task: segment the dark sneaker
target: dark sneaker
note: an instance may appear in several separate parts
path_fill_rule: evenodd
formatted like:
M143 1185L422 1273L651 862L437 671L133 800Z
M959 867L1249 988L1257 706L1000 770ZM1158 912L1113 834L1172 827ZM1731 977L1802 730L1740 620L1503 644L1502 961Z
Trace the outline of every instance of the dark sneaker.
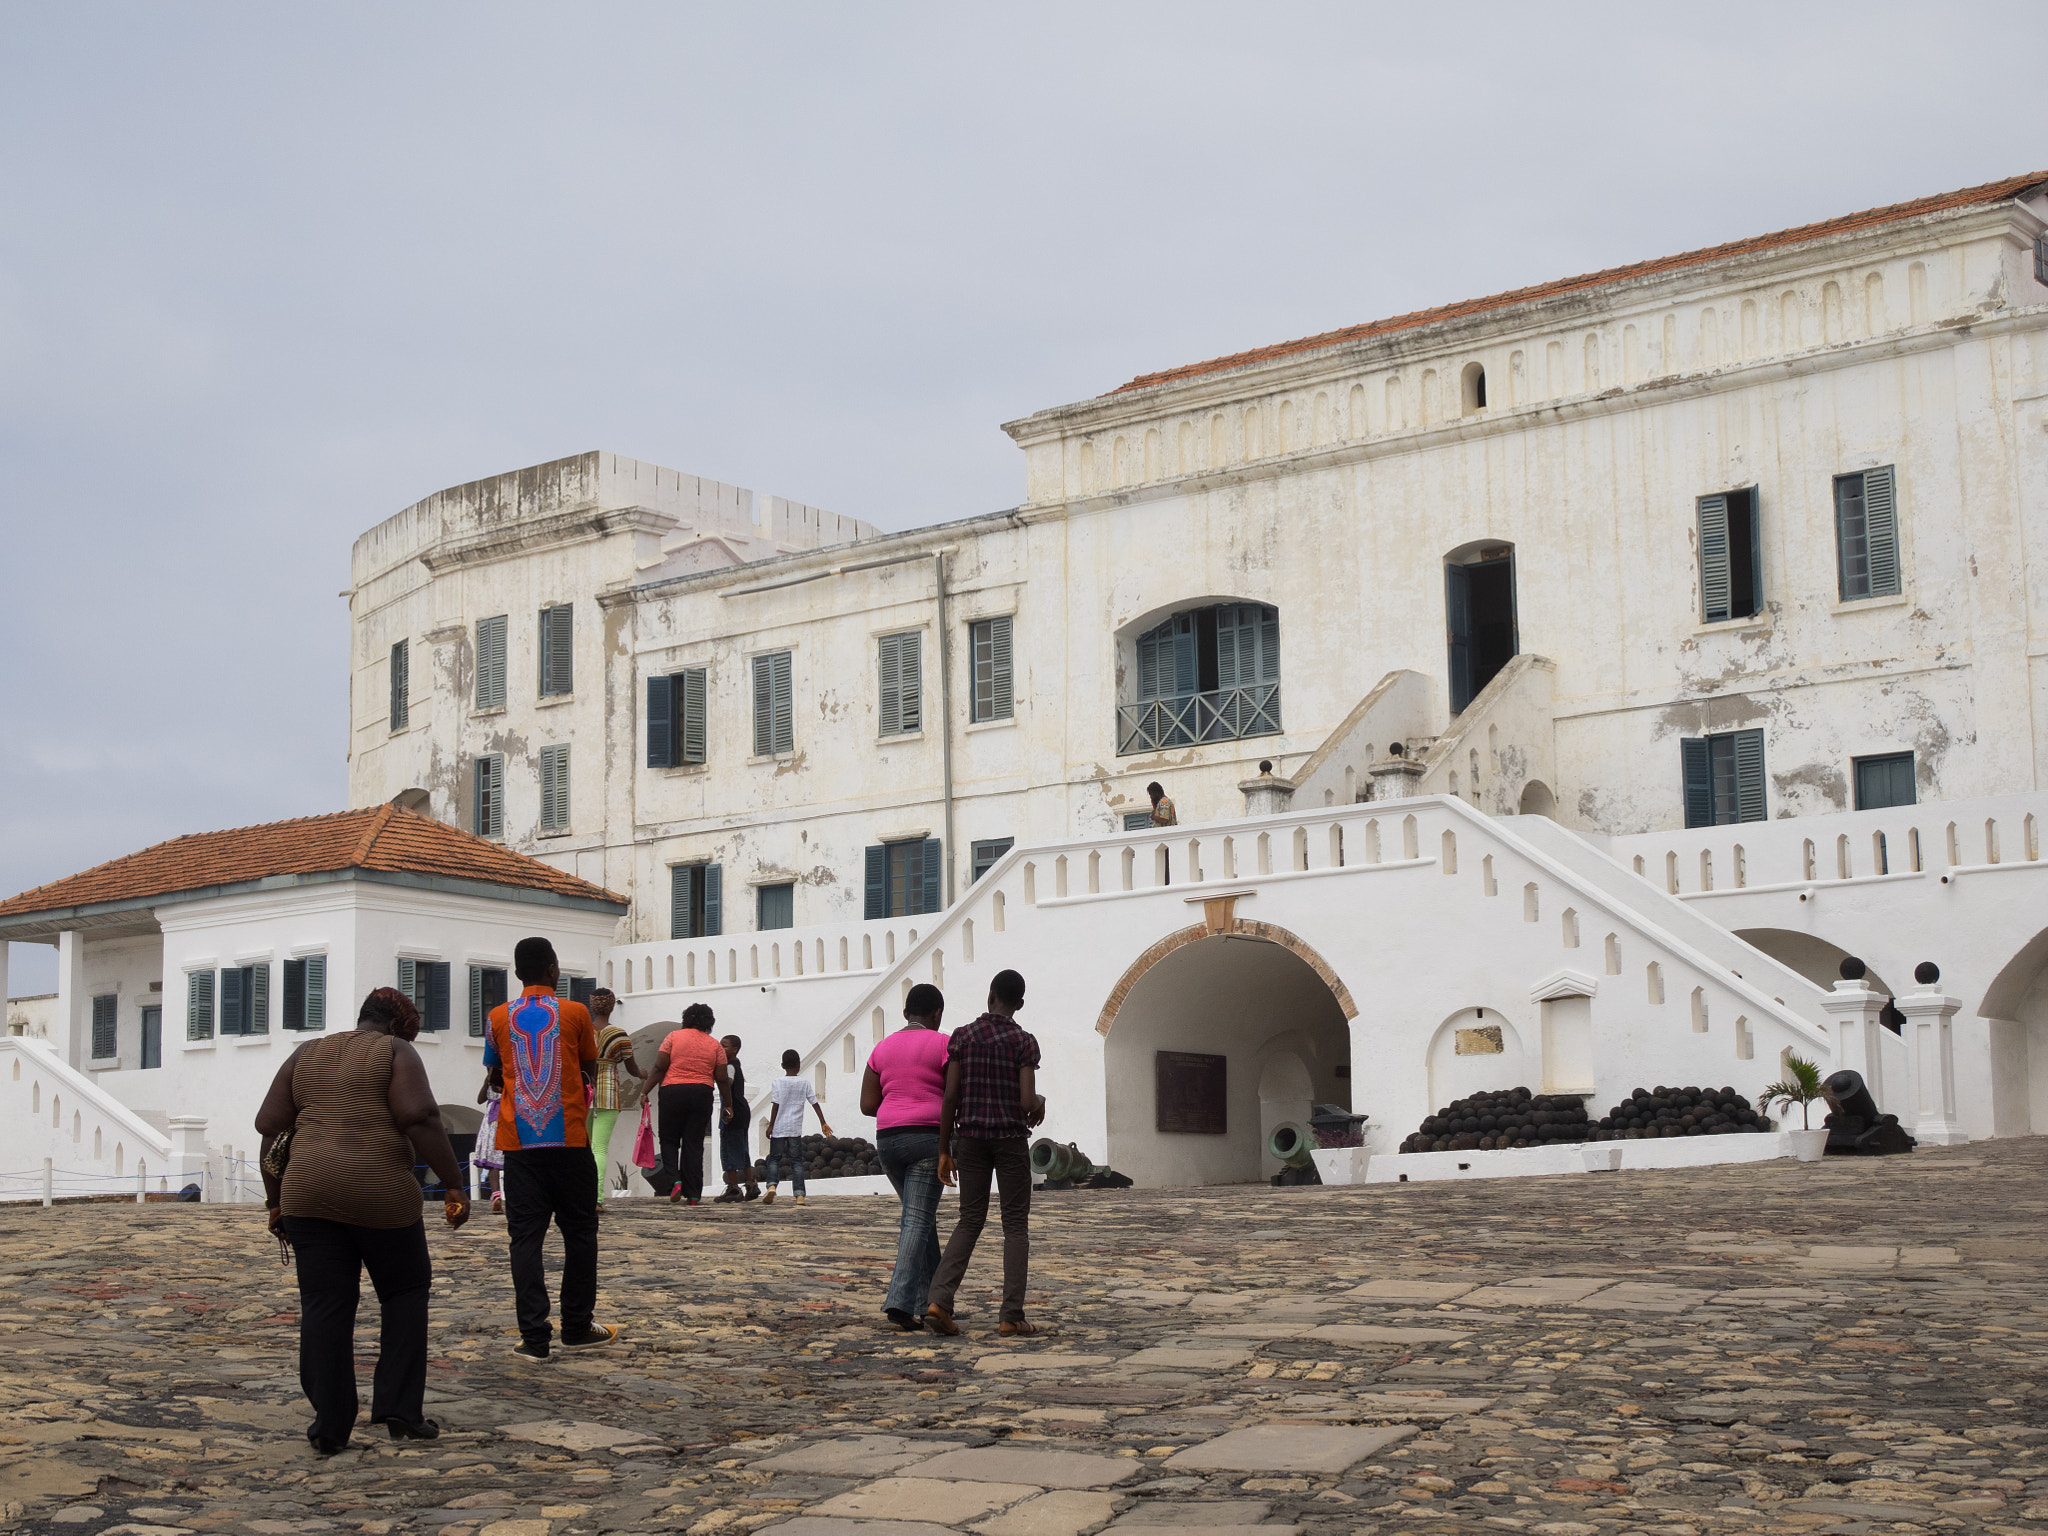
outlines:
M563 1347L571 1349L582 1349L600 1347L613 1343L619 1337L619 1330L613 1325L594 1325L588 1332L578 1335L562 1334L561 1341Z
M523 1340L511 1348L511 1352L517 1357L534 1361L547 1361L550 1357L550 1346L547 1342L535 1345Z

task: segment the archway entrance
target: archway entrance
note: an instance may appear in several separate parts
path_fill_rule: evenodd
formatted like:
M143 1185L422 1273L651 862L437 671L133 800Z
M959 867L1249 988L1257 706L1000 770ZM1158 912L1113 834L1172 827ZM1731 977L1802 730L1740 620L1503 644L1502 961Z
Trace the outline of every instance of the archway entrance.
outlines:
M1988 1021L1992 1075L1993 1135L2022 1135L2048 1129L2048 929L2044 929L2019 949L1996 976L1976 1011Z
M1286 1120L1305 1121L1314 1102L1350 1106L1350 1039L1346 1005L1314 966L1286 943L1235 932L1200 934L1196 929L1131 982L1108 1024L1105 1058L1109 1162L1144 1187L1252 1182L1278 1171L1263 1147L1272 1127Z

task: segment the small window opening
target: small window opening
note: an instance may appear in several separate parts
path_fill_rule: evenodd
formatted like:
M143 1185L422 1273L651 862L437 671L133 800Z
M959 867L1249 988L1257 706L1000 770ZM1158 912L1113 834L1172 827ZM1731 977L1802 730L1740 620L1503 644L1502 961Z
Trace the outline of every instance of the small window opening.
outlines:
M1487 409L1487 387L1485 371L1481 364L1474 362L1466 365L1461 374L1463 414L1471 414Z

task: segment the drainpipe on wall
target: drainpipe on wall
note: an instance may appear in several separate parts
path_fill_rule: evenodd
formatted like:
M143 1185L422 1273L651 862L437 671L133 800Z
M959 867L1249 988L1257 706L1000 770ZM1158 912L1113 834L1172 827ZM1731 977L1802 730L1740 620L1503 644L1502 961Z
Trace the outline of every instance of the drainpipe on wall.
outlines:
M954 900L954 869L957 859L954 837L954 806L951 736L949 641L946 613L945 553L942 549L934 555L938 650L941 702L942 789L943 809L942 830L945 866L945 905L950 908Z

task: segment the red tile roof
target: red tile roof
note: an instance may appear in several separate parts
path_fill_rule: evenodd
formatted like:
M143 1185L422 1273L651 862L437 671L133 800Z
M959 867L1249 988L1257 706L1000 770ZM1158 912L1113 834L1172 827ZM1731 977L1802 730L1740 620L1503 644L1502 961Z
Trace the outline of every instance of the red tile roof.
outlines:
M1179 367L1138 376L1110 393L1121 393L1331 347L1367 337L1417 328L1430 324L1771 249L1788 246L1935 213L2008 201L2048 182L2048 170L1721 245L1407 314Z
M376 807L176 838L0 902L0 918L171 895L285 875L337 872L349 869L443 877L547 892L559 896L624 904L627 899L503 846L395 806Z

